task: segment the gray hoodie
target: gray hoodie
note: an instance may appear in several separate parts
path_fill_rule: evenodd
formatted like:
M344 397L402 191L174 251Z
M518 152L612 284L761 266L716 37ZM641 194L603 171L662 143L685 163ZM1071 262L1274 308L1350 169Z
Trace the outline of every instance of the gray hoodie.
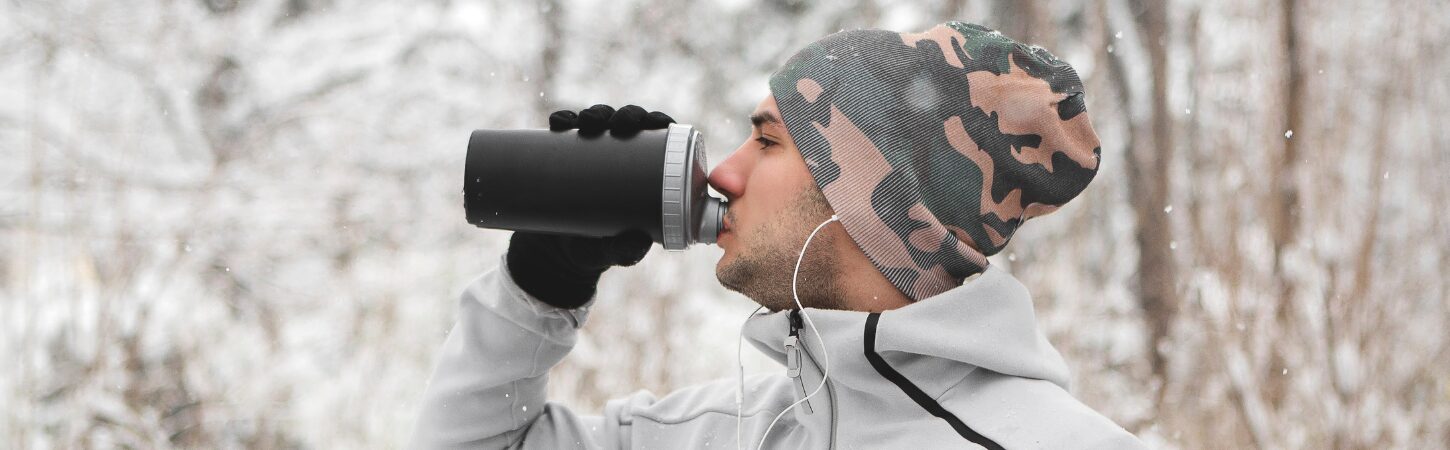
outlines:
M743 333L750 344L787 367L782 373L746 376L741 448L755 449L776 414L818 387L828 358L828 382L816 395L783 416L769 432L764 448L836 449L955 448L1058 449L1145 449L1134 436L1067 393L1068 372L1063 360L1037 328L1030 296L1022 284L995 264L961 286L901 308L881 313L805 309L821 338L794 312L759 313L748 319ZM446 340L424 398L412 443L414 448L651 449L737 448L737 380L733 377L678 390L660 399L645 391L607 402L602 415L584 415L545 399L547 372L570 351L591 307L563 311L540 302L514 284L501 257L498 267L482 275L461 294L460 318Z

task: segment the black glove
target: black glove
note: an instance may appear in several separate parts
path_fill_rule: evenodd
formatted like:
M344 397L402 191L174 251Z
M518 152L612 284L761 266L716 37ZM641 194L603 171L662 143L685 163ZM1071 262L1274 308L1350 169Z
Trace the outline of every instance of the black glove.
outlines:
M550 129L554 131L560 131L578 128L581 134L596 135L607 129L612 136L621 137L633 136L641 130L662 129L676 121L662 112L648 112L637 105L627 105L617 110L607 105L598 104L577 113L567 110L556 111L549 117Z
M599 278L606 269L615 266L631 266L643 259L653 244L651 237L643 231L633 230L615 236L598 238L525 232L513 232L505 259L515 283L527 293L544 302L560 308L578 308L594 296ZM617 111L610 106L599 104L576 113L567 110L554 112L549 118L551 131L561 131L578 128L581 134L598 134L607 129L613 136L628 137L642 130L664 128L675 121L663 113L646 111L639 106L627 105Z

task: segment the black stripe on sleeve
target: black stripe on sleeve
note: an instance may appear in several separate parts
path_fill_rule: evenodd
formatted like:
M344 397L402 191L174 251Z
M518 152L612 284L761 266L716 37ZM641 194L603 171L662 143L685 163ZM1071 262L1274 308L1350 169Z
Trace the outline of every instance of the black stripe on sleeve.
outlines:
M989 450L1006 450L1002 446L972 429L951 413L944 408L900 373L893 369L875 350L875 337L880 313L871 313L866 320L864 339L865 356L878 373L893 383L920 406L934 416L941 418L950 424L953 429L966 439Z

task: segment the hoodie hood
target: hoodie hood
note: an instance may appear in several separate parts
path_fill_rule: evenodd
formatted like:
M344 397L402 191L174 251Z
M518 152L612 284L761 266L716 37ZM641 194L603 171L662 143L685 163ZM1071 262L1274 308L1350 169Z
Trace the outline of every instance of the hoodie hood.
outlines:
M900 308L880 313L874 324L874 352L930 395L937 397L974 370L982 369L1009 376L1049 381L1066 390L1068 385L1069 372L1063 359L1038 328L1029 291L1015 277L996 265L989 265L984 272L960 286ZM858 389L889 382L874 369L866 354L868 312L805 308L808 318L799 332L800 339L818 362L828 366L830 381ZM747 320L744 333L749 342L762 352L783 364L787 363L784 343L790 331L789 310L756 314ZM812 321L820 334L819 341L809 325Z

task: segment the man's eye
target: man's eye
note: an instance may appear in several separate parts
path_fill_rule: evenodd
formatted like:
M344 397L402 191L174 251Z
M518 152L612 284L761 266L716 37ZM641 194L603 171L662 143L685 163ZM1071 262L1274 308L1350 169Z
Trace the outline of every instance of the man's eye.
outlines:
M759 138L754 139L761 144L762 148L769 147L773 142L765 138L761 137Z

